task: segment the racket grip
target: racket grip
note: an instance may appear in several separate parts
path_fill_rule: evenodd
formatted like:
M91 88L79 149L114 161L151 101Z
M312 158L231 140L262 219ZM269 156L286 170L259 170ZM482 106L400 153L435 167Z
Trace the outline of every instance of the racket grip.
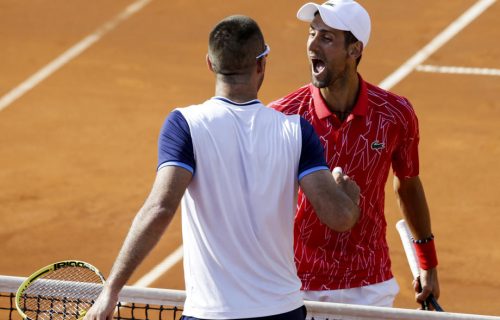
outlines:
M440 306L433 294L430 294L426 301L428 304L430 303L436 311L440 312L444 312L443 308Z
M437 301L437 300L433 294L431 293L423 303L421 303L422 309L425 310L429 310L429 304L430 306L431 304L435 311L440 312L444 312L443 308L441 307ZM420 285L420 278L419 280L418 279Z

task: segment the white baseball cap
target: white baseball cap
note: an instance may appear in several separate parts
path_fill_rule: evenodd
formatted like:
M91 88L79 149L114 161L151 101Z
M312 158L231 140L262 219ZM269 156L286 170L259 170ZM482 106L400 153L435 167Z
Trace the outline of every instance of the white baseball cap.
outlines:
M363 43L363 47L366 47L370 36L371 26L371 21L368 13L360 4L353 0L330 0L320 5L312 2L306 4L301 7L297 13L297 18L303 21L310 22L314 19L315 15L318 11L325 24L332 28L345 31L350 31L357 39Z

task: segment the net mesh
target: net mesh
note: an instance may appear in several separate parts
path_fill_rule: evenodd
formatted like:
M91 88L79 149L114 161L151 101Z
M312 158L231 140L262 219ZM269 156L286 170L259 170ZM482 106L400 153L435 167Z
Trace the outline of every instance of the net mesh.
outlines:
M473 320L477 319L490 320L500 320L500 317L453 313L442 313L392 308L373 307L305 301L308 312L308 319L313 320L397 320L420 320L427 319ZM175 320L180 319L185 295L183 291L177 290L125 287L120 294L120 300L113 319L128 320ZM0 276L0 320L17 320L21 319L15 308L15 292L25 278ZM42 300L52 300L57 298L49 298L40 293L37 297ZM54 316L48 319L61 320L72 319ZM32 320L40 320L45 318L35 316Z
M31 319L43 320L48 319L55 320L78 319L83 315L83 311L90 307L90 303L86 302L83 303L77 300L61 299L53 297L48 298L40 296L31 297L31 304L38 303L41 307L33 309L25 309L25 314ZM176 319L177 313L183 310L176 307L157 306L148 304L124 303L120 302L117 307L117 311L115 315L114 319L131 320L166 319ZM10 313L8 319L15 319ZM14 299L16 295L13 295L9 298ZM15 307L11 301L9 304ZM5 310L10 310L10 306Z
M128 320L151 320L155 319L162 320L172 320L179 319L182 313L182 308L175 306L169 306L149 304L119 302L113 319ZM11 320L22 319L21 316L17 313L15 305L15 293L0 293L0 319L7 319ZM77 319L80 315L75 319L74 315L67 312L54 313L42 312L35 312L31 313L27 313L28 317L33 320L52 319L56 320ZM39 296L41 303L56 304L62 302L62 300L57 298L48 298Z

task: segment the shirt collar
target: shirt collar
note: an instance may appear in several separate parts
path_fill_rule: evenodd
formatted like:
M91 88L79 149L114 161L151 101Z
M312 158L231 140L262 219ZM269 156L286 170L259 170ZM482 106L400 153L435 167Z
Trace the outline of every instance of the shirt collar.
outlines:
M367 112L368 106L368 101L367 84L358 73L360 88L356 103L351 113L352 115L359 116L365 116ZM323 119L333 115L333 113L329 109L324 99L321 94L320 89L310 84L314 105L315 110L317 115L319 119Z
M211 99L222 101L226 103L238 106L247 106L255 104L260 104L261 102L260 100L256 99L255 99L242 103L235 102L227 98L219 96L216 96Z

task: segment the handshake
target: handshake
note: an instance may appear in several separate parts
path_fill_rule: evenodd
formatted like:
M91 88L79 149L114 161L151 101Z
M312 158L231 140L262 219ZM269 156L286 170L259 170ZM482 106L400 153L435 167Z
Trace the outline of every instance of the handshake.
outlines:
M334 179L337 184L341 189L355 204L359 206L360 200L360 189L358 185L346 175L343 172L342 167L335 167L332 172Z

